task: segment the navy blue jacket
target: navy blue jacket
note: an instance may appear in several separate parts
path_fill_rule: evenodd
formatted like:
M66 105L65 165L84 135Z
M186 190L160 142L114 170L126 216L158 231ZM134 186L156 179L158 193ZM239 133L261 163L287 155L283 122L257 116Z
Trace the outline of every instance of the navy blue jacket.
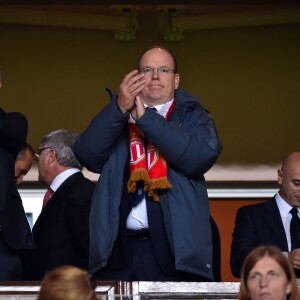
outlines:
M152 141L168 161L168 179L173 187L160 195L160 206L163 218L162 230L166 230L166 240L169 244L174 255L176 270L197 274L206 278L213 279L212 266L212 247L209 204L204 175L212 166L221 152L222 145L217 135L214 124L208 112L202 108L197 99L179 88L175 93L175 106L168 120L151 110L147 110L143 116L136 122L136 126L140 128L146 137ZM90 269L94 272L106 266L119 230L120 214L120 206L123 194L124 180L124 169L128 168L129 161L128 120L128 115L121 112L117 104L117 95L111 94L112 100L93 120L85 131L79 135L74 147L75 154L81 163L93 172L101 173L93 198L90 220ZM161 243L154 238L153 243ZM153 221L149 220L150 230Z

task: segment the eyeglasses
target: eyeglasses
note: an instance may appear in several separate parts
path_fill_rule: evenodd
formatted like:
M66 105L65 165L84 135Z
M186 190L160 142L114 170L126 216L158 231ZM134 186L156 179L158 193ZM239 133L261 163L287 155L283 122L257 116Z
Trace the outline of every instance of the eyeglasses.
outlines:
M173 69L169 69L168 67L163 66L158 68L148 67L140 68L140 72L144 73L144 75L152 75L154 72L154 70L157 70L157 72L159 75L166 76L170 74L170 73L174 73L174 71Z
M37 149L34 154L35 154L35 158L38 159L39 159L40 156L43 151L47 149L52 149L52 147L46 147L38 149Z

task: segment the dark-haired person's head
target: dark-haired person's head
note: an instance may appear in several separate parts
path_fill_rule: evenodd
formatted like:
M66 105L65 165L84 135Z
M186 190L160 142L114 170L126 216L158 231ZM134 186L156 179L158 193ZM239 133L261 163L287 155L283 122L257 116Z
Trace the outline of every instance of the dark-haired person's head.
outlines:
M32 166L34 158L34 151L31 145L27 143L21 148L21 149L18 154L16 159L15 162L14 170L15 170L14 174L15 182L18 186L21 184L23 180L25 175L28 173Z

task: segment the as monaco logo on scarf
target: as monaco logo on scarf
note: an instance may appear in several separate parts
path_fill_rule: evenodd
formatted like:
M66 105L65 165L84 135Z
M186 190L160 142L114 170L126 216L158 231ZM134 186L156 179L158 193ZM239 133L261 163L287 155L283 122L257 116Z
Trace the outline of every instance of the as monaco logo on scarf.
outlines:
M152 168L157 162L158 160L158 152L154 145L149 144L148 146L147 153L148 170L148 173Z
M135 125L133 120L130 118L128 124L129 128L130 150L130 177L127 185L129 193L135 193L138 181L144 181L144 191L148 191L148 196L152 197L155 201L159 201L159 191L172 188L172 187L167 178L167 161L160 153L153 143L149 140L145 143L145 137L141 130ZM174 101L167 114L167 117L173 108ZM144 147L147 143L147 149Z
M145 149L144 145L140 139L134 138L130 141L130 166L131 164L135 165L138 164L141 160L145 159Z

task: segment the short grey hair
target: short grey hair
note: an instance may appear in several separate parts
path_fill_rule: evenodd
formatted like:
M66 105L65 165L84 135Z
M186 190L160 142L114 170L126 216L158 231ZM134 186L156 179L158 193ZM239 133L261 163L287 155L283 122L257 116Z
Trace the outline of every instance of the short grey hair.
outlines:
M42 138L41 143L44 147L48 147L52 148L56 150L56 156L58 161L60 165L70 167L77 168L82 170L82 165L78 161L75 156L72 150L72 147L75 142L78 133L69 130L63 129L58 129L60 130L53 131L48 134Z

